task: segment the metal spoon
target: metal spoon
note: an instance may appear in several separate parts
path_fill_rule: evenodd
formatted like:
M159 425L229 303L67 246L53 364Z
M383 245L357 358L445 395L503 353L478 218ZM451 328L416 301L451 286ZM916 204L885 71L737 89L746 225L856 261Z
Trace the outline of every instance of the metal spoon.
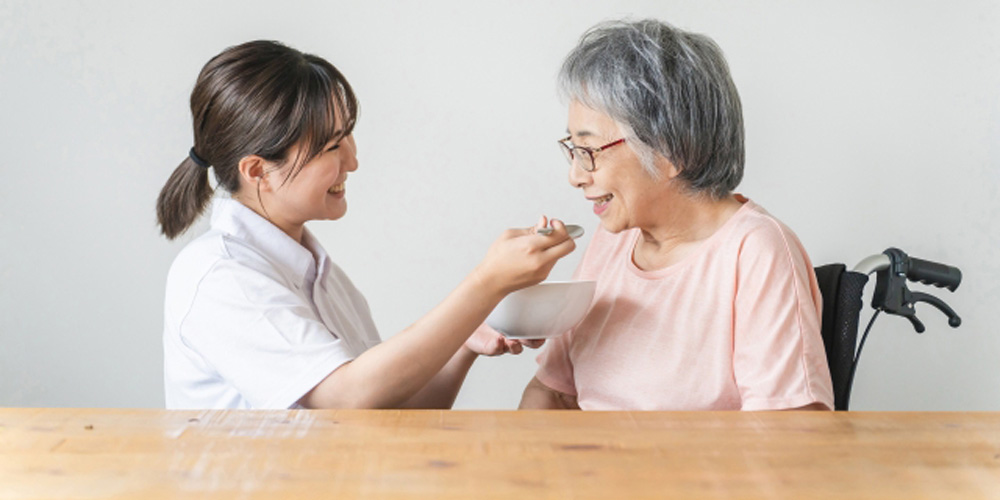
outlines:
M572 224L566 224L565 226L569 236L574 239L578 238L584 234L584 230L581 226ZM546 228L536 229L537 234L547 235L551 233L554 229L550 227L544 227Z

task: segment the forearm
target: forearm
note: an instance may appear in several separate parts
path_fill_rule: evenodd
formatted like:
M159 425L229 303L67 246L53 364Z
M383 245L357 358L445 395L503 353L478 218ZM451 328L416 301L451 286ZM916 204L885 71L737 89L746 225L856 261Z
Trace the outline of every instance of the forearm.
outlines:
M353 361L340 367L303 398L302 403L307 407L398 408L423 390L434 377L438 376L470 335L502 298L503 292L485 283L474 272L460 284L448 297L421 319L393 337L367 351ZM462 379L472 361L462 357L442 375L441 385L447 387L453 382L455 394ZM454 394L444 399L454 400Z
M533 378L526 387L523 393L519 408L523 410L528 409L580 409L575 396L568 395L554 390L546 386L536 378Z
M458 393L470 369L478 355L463 345L447 364L416 394L402 405L403 408L422 408L449 409L453 406Z

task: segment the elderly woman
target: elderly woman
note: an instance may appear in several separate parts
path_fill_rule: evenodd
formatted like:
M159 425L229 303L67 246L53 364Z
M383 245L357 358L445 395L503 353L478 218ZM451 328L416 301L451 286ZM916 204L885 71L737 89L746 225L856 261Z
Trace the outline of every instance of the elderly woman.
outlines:
M659 21L603 23L588 31L567 58L559 75L560 89L569 100L568 131L560 145L570 163L569 180L592 205L600 223L574 277L598 282L592 309L577 327L551 342L538 358L539 370L524 392L520 408L701 410L832 409L832 388L820 331L821 298L809 258L793 232L758 204L733 192L743 176L744 146L741 103L720 48L706 36L685 32Z

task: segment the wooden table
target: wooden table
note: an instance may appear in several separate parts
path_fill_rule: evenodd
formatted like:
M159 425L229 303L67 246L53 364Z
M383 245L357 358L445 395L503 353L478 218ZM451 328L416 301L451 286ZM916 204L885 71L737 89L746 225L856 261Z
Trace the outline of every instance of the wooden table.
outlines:
M0 409L0 499L41 498L354 498L597 498L620 499L653 498L897 498L901 499L1000 498L1000 413L914 413L790 412L742 413L410 411L189 411L92 409Z

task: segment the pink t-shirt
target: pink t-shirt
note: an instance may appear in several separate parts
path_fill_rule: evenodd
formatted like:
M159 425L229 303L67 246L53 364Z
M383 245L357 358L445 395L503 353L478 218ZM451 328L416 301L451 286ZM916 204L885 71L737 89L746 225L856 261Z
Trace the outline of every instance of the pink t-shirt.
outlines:
M821 297L810 260L793 231L749 200L717 231L684 260L661 270L643 271L635 265L631 255L640 235L638 228L613 234L598 228L575 274L575 279L598 281L592 308L578 326L550 342L539 356L537 377L545 386L576 397L580 408L587 410L748 410L796 408L817 402L833 407L832 385L820 331Z

